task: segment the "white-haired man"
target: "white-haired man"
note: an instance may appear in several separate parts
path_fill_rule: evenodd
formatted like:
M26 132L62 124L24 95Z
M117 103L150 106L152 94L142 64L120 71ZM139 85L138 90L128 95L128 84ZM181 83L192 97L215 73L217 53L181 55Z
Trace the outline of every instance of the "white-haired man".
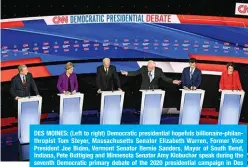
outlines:
M169 83L171 83L179 85L182 82L179 80L173 80L165 76L161 68L156 67L155 61L149 60L147 66L143 66L139 69L137 71L129 72L125 71L121 71L121 74L127 76L133 76L140 75L142 76L142 80L141 89L145 90L148 89L158 89L159 87L159 80L161 79Z
M121 86L119 77L116 70L116 67L112 65L110 65L110 59L108 58L104 58L103 61L103 65L97 67L97 76L96 80L98 91L99 94L102 91L109 91L116 90L116 86L118 90L121 90Z

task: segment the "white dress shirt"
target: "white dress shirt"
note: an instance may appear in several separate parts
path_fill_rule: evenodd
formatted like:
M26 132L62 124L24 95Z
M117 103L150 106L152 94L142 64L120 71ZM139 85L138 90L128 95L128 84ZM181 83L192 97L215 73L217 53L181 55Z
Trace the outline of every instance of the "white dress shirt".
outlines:
M152 72L148 71L149 80L150 78L150 72L152 76L151 78L151 82L154 78L155 76L155 70L150 71Z
M24 77L26 82L26 76L21 74L20 73L20 77L23 83L24 82L23 78L24 80Z

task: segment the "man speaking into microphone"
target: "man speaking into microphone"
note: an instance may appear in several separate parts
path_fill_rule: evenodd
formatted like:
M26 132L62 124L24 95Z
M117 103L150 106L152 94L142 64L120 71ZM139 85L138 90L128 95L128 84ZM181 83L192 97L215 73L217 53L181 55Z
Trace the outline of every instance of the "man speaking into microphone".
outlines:
M189 67L184 68L181 79L183 88L186 90L194 90L198 89L201 83L201 69L200 71L197 67L196 69L196 59L192 58L189 61Z
M133 72L121 71L122 75L129 76L133 76L140 75L142 76L142 80L141 89L143 90L154 89L158 89L159 87L159 83L160 79L164 80L166 82L176 84L178 85L182 82L179 80L173 80L165 76L161 68L156 67L155 61L149 60L147 66L143 66L139 69L138 70Z
M104 58L103 61L103 65L97 67L97 75L96 82L98 90L97 92L100 93L102 91L111 91L115 90L116 85L119 91L120 89L121 91L121 86L119 77L116 70L116 67L112 65L110 65L110 59L108 58Z

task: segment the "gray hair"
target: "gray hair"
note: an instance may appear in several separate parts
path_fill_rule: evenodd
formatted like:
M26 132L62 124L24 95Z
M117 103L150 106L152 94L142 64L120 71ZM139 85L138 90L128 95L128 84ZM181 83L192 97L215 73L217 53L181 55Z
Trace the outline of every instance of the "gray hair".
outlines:
M152 60L149 60L147 64L151 64L149 63L154 64L156 63Z
M18 67L18 71L21 72L24 70L22 69L28 67L25 65L19 65Z
M105 61L110 61L110 59L108 58L104 58L103 60L103 64Z

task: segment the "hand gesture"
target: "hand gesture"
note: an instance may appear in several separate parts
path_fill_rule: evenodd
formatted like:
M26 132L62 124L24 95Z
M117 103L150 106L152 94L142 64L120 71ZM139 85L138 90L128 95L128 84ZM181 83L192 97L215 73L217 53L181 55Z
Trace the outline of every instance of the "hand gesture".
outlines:
M69 95L71 93L68 91L63 91L63 92L65 95Z
M173 84L180 85L181 83L181 81L179 80L173 80Z
M20 99L21 97L16 96L15 99L16 100Z
M121 70L121 74L127 76L128 74L128 72L126 71Z
M188 87L184 86L183 89L186 90L190 90Z
M191 90L196 90L197 89L194 85L193 87L192 85Z

